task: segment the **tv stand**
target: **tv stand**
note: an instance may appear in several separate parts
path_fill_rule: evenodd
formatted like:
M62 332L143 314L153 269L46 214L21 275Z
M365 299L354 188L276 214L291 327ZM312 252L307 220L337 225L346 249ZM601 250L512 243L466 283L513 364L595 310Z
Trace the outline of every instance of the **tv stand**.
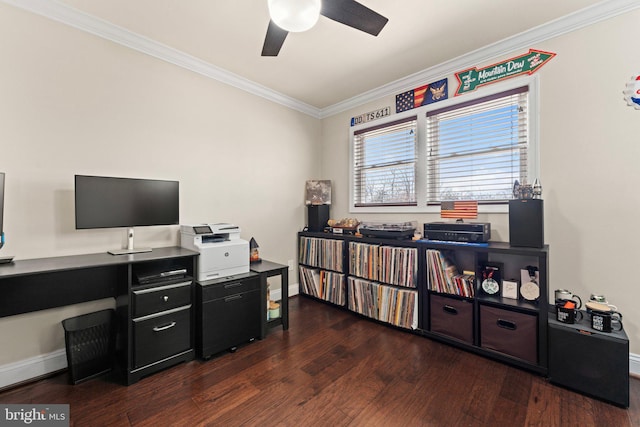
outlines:
M123 249L112 250L108 251L109 254L114 255L122 255L138 253L150 252L153 250L150 248L134 248L134 228L128 228L127 234L128 240L128 244L127 248Z

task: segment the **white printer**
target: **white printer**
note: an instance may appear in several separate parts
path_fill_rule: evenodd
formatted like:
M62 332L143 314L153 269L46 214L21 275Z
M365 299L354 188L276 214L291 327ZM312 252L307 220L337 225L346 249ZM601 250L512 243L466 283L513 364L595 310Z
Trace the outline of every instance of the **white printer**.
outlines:
M181 225L180 229L181 237L181 246L185 248L199 252L200 254L197 264L197 280L202 281L249 272L249 243L245 240L240 239L240 227L226 223L211 224Z

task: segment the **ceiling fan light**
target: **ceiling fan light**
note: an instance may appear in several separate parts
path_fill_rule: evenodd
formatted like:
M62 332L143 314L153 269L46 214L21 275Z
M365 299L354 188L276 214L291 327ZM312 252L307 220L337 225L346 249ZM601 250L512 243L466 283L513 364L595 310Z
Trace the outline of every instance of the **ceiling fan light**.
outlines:
M283 29L290 32L300 32L308 30L316 24L319 18L321 5L321 0L268 0L268 4L270 16L274 23Z

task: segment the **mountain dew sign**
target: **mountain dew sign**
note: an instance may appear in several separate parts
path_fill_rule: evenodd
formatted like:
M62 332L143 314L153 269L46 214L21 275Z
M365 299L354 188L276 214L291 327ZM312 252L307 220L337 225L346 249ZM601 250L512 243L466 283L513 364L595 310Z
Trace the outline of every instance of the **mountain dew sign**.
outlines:
M514 58L479 69L475 67L459 72L455 74L459 84L455 94L456 96L476 90L478 87L509 78L525 74L533 74L547 62L557 54L553 53L530 49L528 53Z

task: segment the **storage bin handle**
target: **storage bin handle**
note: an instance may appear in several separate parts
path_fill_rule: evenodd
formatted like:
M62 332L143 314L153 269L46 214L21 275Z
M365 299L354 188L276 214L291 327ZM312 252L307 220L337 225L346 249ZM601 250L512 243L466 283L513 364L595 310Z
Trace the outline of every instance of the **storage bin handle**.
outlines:
M458 313L457 309L455 307L448 305L444 305L442 309L443 309L444 312L448 314L457 315Z
M158 332L166 330L171 328L175 326L176 324L176 322L174 321L169 324L161 327L155 327L154 326L153 331Z
M497 326L503 328L511 330L516 330L517 326L515 322L508 320L502 319L498 319L497 322Z

